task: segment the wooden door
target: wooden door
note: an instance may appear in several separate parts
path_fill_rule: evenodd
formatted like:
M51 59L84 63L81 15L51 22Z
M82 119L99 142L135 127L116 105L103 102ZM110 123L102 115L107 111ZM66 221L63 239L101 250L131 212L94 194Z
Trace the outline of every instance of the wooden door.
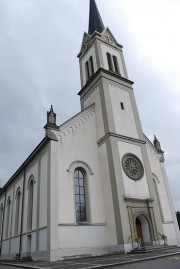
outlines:
M142 228L140 220L137 218L136 219L136 227L137 235L140 239L141 237L141 244L145 243L144 242Z

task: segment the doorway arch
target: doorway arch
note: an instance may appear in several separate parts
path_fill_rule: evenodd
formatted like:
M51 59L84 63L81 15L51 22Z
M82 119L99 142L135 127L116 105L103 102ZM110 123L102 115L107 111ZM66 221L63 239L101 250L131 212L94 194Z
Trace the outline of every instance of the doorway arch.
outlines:
M151 237L150 232L148 219L143 215L141 214L137 216L135 220L136 232L138 237L141 238L141 245L149 245L151 242Z

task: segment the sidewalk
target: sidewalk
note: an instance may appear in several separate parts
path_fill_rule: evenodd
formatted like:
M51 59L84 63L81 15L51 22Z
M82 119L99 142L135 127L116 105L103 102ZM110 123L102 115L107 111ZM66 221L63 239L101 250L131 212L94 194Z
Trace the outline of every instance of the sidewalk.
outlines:
M33 262L11 261L0 261L0 265L2 264L15 265L16 267L27 268L42 269L46 268L51 269L92 269L103 268L130 263L138 262L143 260L147 260L160 258L162 257L176 255L180 255L180 248L175 248L164 250L160 250L156 252L147 253L139 254L128 254L110 255L95 257L83 258L67 260L60 261L54 262Z

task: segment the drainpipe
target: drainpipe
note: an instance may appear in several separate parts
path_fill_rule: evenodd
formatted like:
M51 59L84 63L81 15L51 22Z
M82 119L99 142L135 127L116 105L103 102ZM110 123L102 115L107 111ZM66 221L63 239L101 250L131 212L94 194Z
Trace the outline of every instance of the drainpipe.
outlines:
M0 256L1 258L2 250L2 242L3 238L4 224L5 211L6 205L6 200L7 190L6 188L5 193L4 207L3 214L2 224L1 235L1 241L0 252Z
M19 251L19 259L23 258L21 257L22 251L22 239L23 229L23 225L24 209L24 205L25 189L25 167L24 170L23 183L22 198L22 202L21 217L21 221L20 232L20 236Z

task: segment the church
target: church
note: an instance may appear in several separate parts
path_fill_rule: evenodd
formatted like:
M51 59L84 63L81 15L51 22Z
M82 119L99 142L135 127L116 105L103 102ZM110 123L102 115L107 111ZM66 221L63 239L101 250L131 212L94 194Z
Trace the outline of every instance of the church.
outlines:
M159 246L163 244L174 245L180 245L180 236L164 164L164 157L160 143L155 136L153 144L143 133L134 95L133 83L128 76L122 49L122 45L118 43L109 28L105 28L97 6L95 0L90 0L89 23L88 33L84 33L81 47L78 55L80 67L81 89L79 93L81 108L80 112L59 126L56 123L56 115L52 106L47 113L47 122L45 126L45 136L39 144L18 169L0 191L0 259L21 259L25 257L30 257L34 260L47 260L54 261L70 257L101 255L109 253L126 253L140 246Z

